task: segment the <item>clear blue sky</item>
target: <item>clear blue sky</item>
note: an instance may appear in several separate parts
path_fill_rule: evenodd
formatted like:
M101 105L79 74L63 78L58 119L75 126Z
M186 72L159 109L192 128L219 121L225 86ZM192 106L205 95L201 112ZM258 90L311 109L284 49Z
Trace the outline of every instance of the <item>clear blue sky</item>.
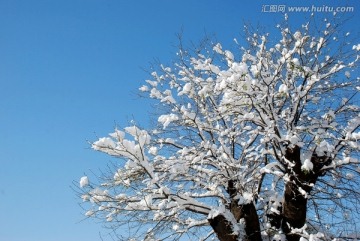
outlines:
M177 39L175 35L183 29L185 41L199 41L205 33L216 34L217 39L230 46L233 38L238 38L244 22L258 23L269 26L275 25L275 19L282 18L280 13L261 13L264 4L282 4L286 1L270 0L116 0L0 0L0 241L100 241L99 233L107 234L93 219L80 222L83 218L75 193L71 189L72 181L78 181L82 174L104 168L110 159L89 149L88 141L111 132L115 124L124 125L133 118L146 126L149 109L145 101L136 97L136 90L149 75L141 69L147 69L155 57L166 63L175 57ZM355 19L359 17L360 5L359 0L345 1L334 0L322 1L287 1L286 6L354 6L355 12L347 14L354 16L352 29L358 33L359 28ZM288 13L290 18L301 19L303 15L298 13Z

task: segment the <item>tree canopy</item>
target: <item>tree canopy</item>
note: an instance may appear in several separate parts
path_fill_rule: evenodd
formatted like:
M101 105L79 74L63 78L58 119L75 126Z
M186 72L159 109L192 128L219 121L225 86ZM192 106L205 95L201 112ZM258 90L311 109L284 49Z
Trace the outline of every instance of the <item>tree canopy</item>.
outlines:
M107 225L114 228L122 226L131 240L290 240L349 240L357 235L358 229L354 224L359 222L360 178L359 156L360 144L359 74L358 69L360 45L352 41L349 34L342 32L339 24L332 20L317 21L311 19L296 29L285 21L277 26L279 37L255 32L247 27L243 45L238 44L236 51L225 50L220 43L209 43L193 50L180 47L177 61L169 66L160 65L140 89L156 102L157 124L147 130L133 124L123 129L117 128L107 137L100 138L91 144L93 149L118 158L112 170L96 181L86 176L81 179L81 197L87 210L86 215L104 220Z

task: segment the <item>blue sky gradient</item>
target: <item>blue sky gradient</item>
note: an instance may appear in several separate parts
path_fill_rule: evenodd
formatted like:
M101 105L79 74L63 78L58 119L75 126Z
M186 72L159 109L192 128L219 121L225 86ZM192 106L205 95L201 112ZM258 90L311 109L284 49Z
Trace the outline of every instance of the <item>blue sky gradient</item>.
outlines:
M282 13L265 13L261 11L264 5L285 3L277 0L225 0L171 0L63 0L59 1L39 0L0 0L0 241L99 241L99 231L106 237L106 231L93 220L84 220L76 195L70 186L85 173L105 168L110 158L92 151L87 142L112 131L115 125L125 126L132 118L145 127L148 123L149 104L143 99L139 99L136 94L143 81L149 77L147 71L155 58L166 64L174 58L178 41L176 34L183 31L184 41L197 43L207 34L214 34L224 47L231 46L234 38L239 38L244 23L260 24L272 28L278 19L283 19ZM352 17L347 27L355 32L360 32L356 20L359 16L360 4L358 0L346 1L305 1L299 2L290 1L293 6L354 6L354 12L343 15ZM288 12L289 17L301 22L305 14Z

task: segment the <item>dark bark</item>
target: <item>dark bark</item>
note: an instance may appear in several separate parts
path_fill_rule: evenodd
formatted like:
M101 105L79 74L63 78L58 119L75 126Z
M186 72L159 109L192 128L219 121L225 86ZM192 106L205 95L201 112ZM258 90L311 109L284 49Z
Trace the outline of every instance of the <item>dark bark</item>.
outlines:
M286 236L288 241L297 241L301 238L299 235L295 235L289 234L292 228L300 228L304 226L306 219L307 204L307 200L298 190L298 185L291 183L293 182L287 182L285 189L284 199L283 214L282 229Z
M262 240L261 236L259 218L257 214L256 209L253 202L245 204L238 204L239 200L234 198L236 196L237 192L234 181L230 180L228 183L228 192L230 196L231 201L229 205L229 210L233 215L237 222L243 217L245 221L245 237L242 237L242 240L247 241L260 241ZM209 220L211 226L215 232L220 241L232 241L238 240L238 235L233 235L233 229L232 224L221 214Z
M235 211L236 213L234 215L238 222L243 217L245 221L245 237L242 237L242 240L247 241L260 241L262 240L261 236L259 219L253 202L241 205L237 205L237 208L232 207L230 211ZM233 235L233 229L232 224L221 214L209 220L211 226L215 232L217 236L220 241L234 241L238 240L238 235Z
M252 203L242 205L241 214L245 221L245 230L246 236L244 240L247 241L260 241L262 240L261 236L259 219L253 202L250 202Z
M313 186L316 182L319 176L324 174L321 170L324 165L328 165L329 159L325 157L319 157L314 153L311 159L313 166L313 170L305 171L301 169L300 148L297 145L293 148L288 148L284 157L292 163L286 170L290 180L286 183L284 197L282 215L282 229L286 236L288 241L298 241L301 237L298 235L290 234L291 228L299 228L303 227L306 221L307 205L307 198L300 192L301 188L306 194L310 194Z
M230 180L228 183L228 192L231 198L230 209L231 212L234 216L237 221L238 221L242 218L244 218L245 222L245 231L246 235L245 240L257 240L262 240L261 237L259 218L257 214L256 209L253 202L251 202L247 204L242 204L240 205L238 204L239 200L234 198L237 194L237 190L236 190L234 181Z
M307 198L300 190L304 190L306 194L310 194L312 187L316 182L319 176L326 174L321 170L325 165L329 165L331 161L327 156L319 157L314 153L311 159L313 166L313 170L305 171L301 169L302 164L300 157L300 147L296 146L286 150L285 158L291 163L286 166L286 172L289 177L289 181L285 185L285 189L283 201L279 207L279 213L268 213L268 219L272 226L276 228L281 228L288 241L300 241L300 236L295 234L291 234L291 228L302 228L306 222L307 204ZM240 237L246 241L262 241L259 219L254 203L252 202L245 204L238 204L239 199L234 199L238 193L235 181L231 180L228 183L228 187L227 191L231 200L228 206L229 210L238 222L242 217L245 222L245 237ZM234 241L238 239L238 236L233 234L233 229L232 224L221 214L216 217L208 220L220 241Z
M303 184L300 178L302 174L301 166L300 153L300 148L296 146L293 148L288 148L286 152L285 158L292 163L290 164L288 170L289 178L290 180L286 183L285 188L283 210L282 217L283 215L282 225L282 229L286 236L288 241L298 241L301 237L298 235L290 234L291 228L301 228L305 223L306 219L307 203L307 199L300 193L299 188L303 188Z
M211 219L209 219L209 222L210 224L217 236L220 241L237 241L238 239L238 235L231 234L233 233L233 228L223 215L219 215Z
M267 214L268 221L270 222L271 226L277 228L275 229L279 229L281 227L282 217L282 203L279 203L281 204L277 207L277 211L279 212L271 212L271 211L268 213ZM269 206L273 205L271 204L273 203L269 203Z

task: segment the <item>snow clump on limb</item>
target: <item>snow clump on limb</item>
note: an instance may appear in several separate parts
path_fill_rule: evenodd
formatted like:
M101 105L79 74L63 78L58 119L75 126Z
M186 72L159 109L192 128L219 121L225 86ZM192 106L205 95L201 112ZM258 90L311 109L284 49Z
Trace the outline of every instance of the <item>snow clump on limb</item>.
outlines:
M89 185L89 180L87 176L83 176L82 178L81 176L80 182L80 186L81 188L85 187Z
M309 159L305 159L304 163L302 164L301 169L307 172L309 172L313 170L313 164Z

